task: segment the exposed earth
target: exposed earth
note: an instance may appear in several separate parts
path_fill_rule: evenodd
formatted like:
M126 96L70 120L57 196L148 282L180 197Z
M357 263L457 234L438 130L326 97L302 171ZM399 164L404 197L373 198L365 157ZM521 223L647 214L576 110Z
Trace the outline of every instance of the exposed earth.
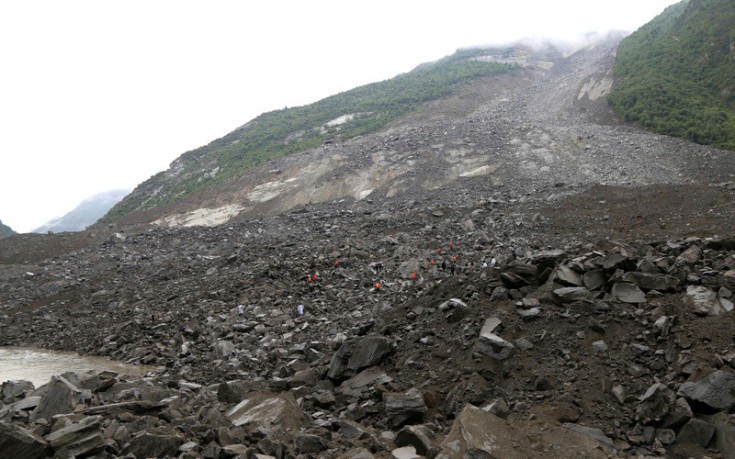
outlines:
M735 289L735 186L733 154L619 125L604 103L615 40L570 56L542 54L518 75L477 82L449 100L433 103L384 132L279 160L199 199L114 226L57 235L20 235L0 240L0 344L76 351L159 367L146 380L113 374L64 376L39 389L20 383L5 383L0 401L0 451L18 451L13 457L311 457L380 458L401 457L480 458L735 457L735 324L732 293ZM198 222L189 211L239 206L234 218L218 226L179 226Z

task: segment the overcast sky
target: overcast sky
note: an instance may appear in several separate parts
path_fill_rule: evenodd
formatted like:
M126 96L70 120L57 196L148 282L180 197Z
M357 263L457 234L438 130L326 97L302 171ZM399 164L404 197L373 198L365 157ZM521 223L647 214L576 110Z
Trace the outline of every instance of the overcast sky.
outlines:
M222 136L265 111L306 104L363 84L383 80L468 46L503 43L530 36L571 39L586 31L634 30L676 1L670 0L526 0L382 1L361 2L310 0L279 1L95 0L8 0L0 3L0 220L20 232L29 231L69 211L87 197L110 189L131 188L167 167L179 155Z

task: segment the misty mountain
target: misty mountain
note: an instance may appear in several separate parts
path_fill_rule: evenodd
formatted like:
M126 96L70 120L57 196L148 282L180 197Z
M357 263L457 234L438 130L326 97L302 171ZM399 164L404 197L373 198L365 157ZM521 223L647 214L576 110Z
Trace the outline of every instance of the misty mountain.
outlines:
M9 236L15 234L16 234L9 226L5 225L0 220L0 238Z
M621 80L609 97L610 103L625 119L662 134L677 136L699 143L735 150L735 2L731 0L687 0L671 6L657 17L621 42L615 65L615 76Z
M74 209L61 217L52 220L39 227L32 231L36 233L57 232L82 231L94 223L107 213L110 209L128 194L131 190L112 190L97 194L86 199Z

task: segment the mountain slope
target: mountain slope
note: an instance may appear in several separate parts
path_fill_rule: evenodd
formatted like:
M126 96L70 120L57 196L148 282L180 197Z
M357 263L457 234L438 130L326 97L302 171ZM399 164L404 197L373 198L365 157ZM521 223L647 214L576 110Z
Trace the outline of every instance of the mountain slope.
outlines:
M373 133L323 144L309 150L268 161L222 181L213 178L208 187L186 194L179 184L216 167L217 157L204 166L186 155L174 162L170 169L138 187L105 218L124 226L151 223L162 226L217 225L236 219L254 218L302 209L316 203L338 203L345 208L362 211L362 201L378 204L383 208L409 206L432 201L467 205L492 195L514 196L519 199L540 193L552 196L595 184L618 185L680 184L700 181L719 183L731 180L728 173L735 168L732 154L621 124L605 99L613 85L613 64L621 36L615 34L576 51L553 48L534 49L520 45L493 56L491 50L478 51L517 66L513 71L466 81L448 95L423 104ZM155 201L162 195L168 196L168 202L146 209L141 204Z
M93 224L103 216L116 204L128 194L131 190L114 190L100 193L86 199L74 209L61 217L52 220L32 231L35 233L81 231Z
M108 219L115 219L132 212L147 209L172 202L226 180L264 162L296 152L308 150L336 140L344 140L379 130L395 119L413 111L422 104L450 95L461 83L480 77L505 73L512 69L514 65L481 58L488 53L480 50L465 50L435 62L421 65L412 71L382 82L370 84L326 98L310 105L274 111L261 115L235 131L200 148L186 153L176 160L168 171L157 174L142 185L111 212Z
M621 42L615 66L615 75L621 79L609 98L610 104L627 121L632 121L656 132L681 137L696 142L735 150L735 3L731 0L687 0L669 7L659 16Z
M15 233L9 226L5 225L0 220L0 238L6 237L15 234Z

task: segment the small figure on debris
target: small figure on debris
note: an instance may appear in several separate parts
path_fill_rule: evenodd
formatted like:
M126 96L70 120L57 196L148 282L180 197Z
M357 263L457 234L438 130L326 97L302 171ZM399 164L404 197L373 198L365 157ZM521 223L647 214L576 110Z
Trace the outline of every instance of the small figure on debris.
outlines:
M511 248L511 253L513 260L517 260L517 254L515 248Z
M297 313L300 317L301 316L304 314L304 308L303 304L299 304L297 307Z
M447 267L446 260L443 260L441 265L441 269L444 270L446 270Z
M484 259L482 265L483 270L487 268L488 266L488 264Z
M453 262L450 268L451 275L454 276L457 269L457 265L454 263Z
M451 241L449 244L449 249L452 250L454 249L453 243Z
M414 281L417 277L417 274L414 270L411 274L411 277Z
M381 285L379 281L376 281L374 285L374 290L376 291L380 291L381 287Z
M442 249L440 246L437 250L437 253L440 254L442 253Z
M490 266L492 268L494 268L497 262L497 261L494 257L491 259Z
M238 314L241 317L243 317L244 313L244 306L241 304L237 306Z

